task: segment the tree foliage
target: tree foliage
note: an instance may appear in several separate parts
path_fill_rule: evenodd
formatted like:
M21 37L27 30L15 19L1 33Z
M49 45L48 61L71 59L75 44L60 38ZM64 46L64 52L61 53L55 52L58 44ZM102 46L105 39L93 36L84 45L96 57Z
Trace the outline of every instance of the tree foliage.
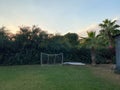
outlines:
M79 50L77 50L77 46L79 46L79 38L77 34L75 33L69 33L65 35L61 35L57 34L56 35L50 34L40 28L36 26L29 27L27 26L21 26L19 32L16 33L16 35L10 34L8 35L6 31L4 29L6 28L1 28L0 31L0 51L1 49L0 56L0 64L3 65L8 65L25 64L39 64L40 62L40 54L41 52L50 53L64 53L64 56L65 60L73 60L76 56L76 60L79 61L80 61L79 54ZM73 53L75 54L72 54Z
M100 34L101 35L103 40L106 41L107 44L109 44L109 46L114 47L114 40L113 36L118 35L116 34L120 34L120 30L118 28L120 27L117 23L116 25L116 20L113 21L106 19L101 23L98 25L101 27Z

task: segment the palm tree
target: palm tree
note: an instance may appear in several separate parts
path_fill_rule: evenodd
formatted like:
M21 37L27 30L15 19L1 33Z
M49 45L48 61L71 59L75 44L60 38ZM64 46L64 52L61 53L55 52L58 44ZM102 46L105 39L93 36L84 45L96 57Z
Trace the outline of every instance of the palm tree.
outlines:
M120 34L120 31L118 29L120 26L116 24L116 20L113 21L106 19L102 22L104 23L100 23L99 25L101 28L100 35L102 35L102 37L106 40L108 40L109 46L109 47L113 48L114 46L114 41L113 36L117 34Z
M91 52L91 55L92 65L95 65L96 63L96 49L98 45L98 37L96 36L96 32L92 31L88 32L87 33L88 37L84 38L85 37L82 37L83 43L86 47L90 48Z

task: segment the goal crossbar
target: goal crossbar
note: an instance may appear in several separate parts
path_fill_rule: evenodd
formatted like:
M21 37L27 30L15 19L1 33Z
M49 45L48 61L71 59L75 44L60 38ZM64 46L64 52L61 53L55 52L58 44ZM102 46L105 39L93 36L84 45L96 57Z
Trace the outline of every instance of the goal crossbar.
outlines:
M49 63L49 57L53 56L54 58L54 65L56 61L56 57L60 55L61 55L61 64L63 64L63 53L55 54L50 54L41 52L40 59L40 63L42 66L43 62L43 55L46 55L47 57L47 63Z

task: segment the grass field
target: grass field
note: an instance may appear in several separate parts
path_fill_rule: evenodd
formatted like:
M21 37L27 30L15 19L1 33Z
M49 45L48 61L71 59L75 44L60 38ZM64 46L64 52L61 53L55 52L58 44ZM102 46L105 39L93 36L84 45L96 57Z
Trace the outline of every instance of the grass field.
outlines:
M106 77L100 75L99 77L99 72L95 73L93 68L84 66L59 66L61 65L55 66L42 66L42 67L38 65L28 65L26 66L1 66L0 69L0 90L120 90L120 84L115 83L114 84L112 80ZM101 69L96 69L99 70Z

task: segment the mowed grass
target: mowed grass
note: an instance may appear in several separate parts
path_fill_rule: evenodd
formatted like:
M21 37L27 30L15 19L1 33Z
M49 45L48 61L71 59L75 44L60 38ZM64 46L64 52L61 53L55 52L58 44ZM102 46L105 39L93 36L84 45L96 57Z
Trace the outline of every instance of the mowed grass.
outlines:
M32 65L28 65L26 66L1 66L0 69L0 90L120 90L120 88L119 84L114 83L106 78L102 78L98 76L97 76L93 73L93 69L89 68L91 67L81 66L67 66L55 65L49 66Z

